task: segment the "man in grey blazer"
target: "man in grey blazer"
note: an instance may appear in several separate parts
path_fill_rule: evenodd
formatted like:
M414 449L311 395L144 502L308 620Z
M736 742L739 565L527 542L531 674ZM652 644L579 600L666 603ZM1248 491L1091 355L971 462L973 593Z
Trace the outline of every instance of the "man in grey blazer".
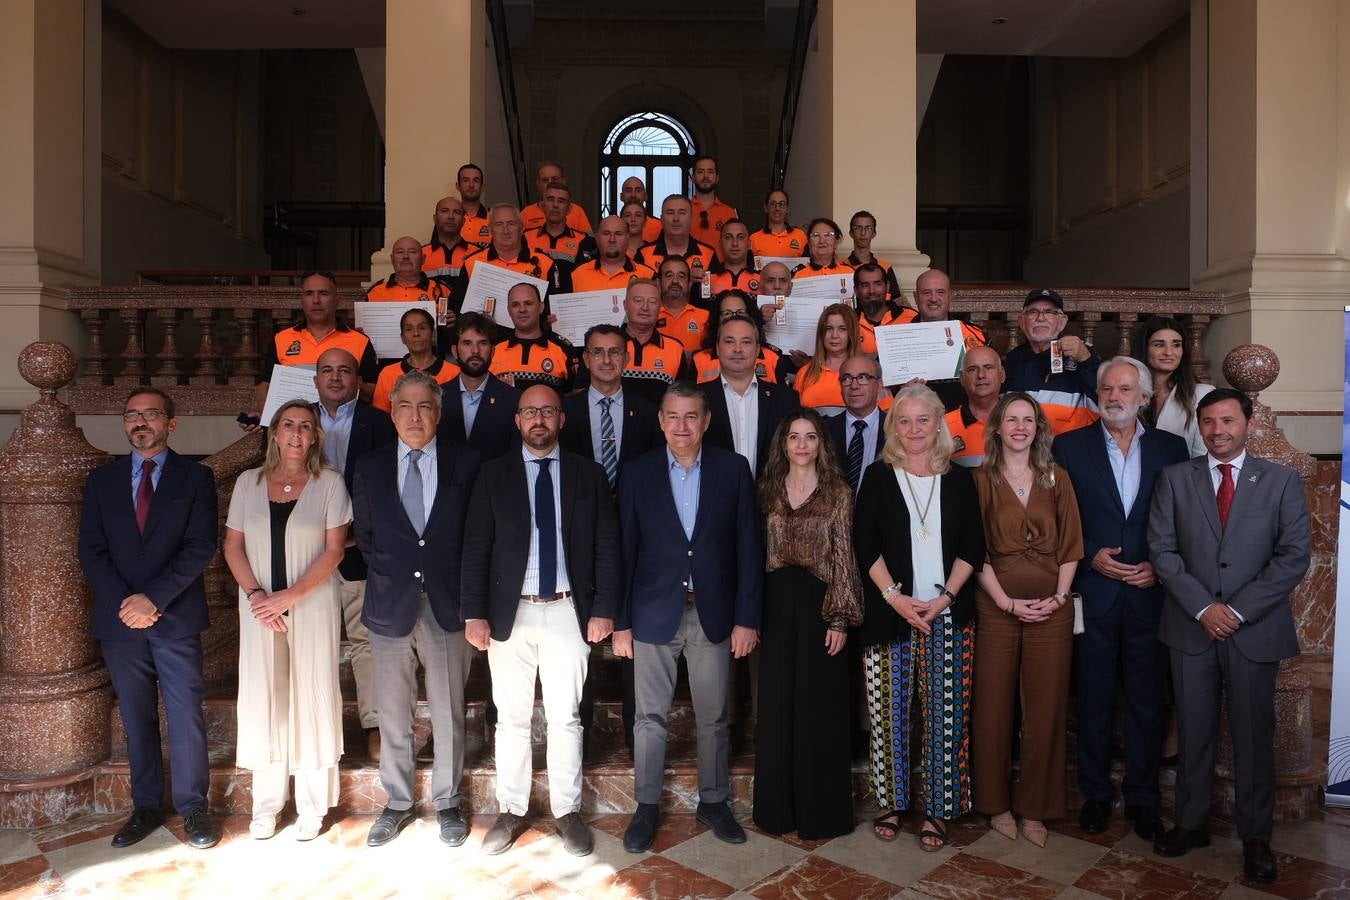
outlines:
M1179 726L1176 827L1154 842L1157 854L1174 857L1210 843L1206 825L1213 783L1221 691L1226 690L1236 772L1237 827L1244 844L1244 873L1254 881L1273 882L1278 872L1270 847L1274 798L1274 692L1279 661L1300 653L1289 598L1310 564L1310 521L1300 478L1292 469L1247 455L1246 444L1253 403L1244 393L1218 388L1199 401L1196 417L1208 454L1163 469L1156 484L1149 523L1149 543L1153 566L1167 593L1159 637L1169 647Z

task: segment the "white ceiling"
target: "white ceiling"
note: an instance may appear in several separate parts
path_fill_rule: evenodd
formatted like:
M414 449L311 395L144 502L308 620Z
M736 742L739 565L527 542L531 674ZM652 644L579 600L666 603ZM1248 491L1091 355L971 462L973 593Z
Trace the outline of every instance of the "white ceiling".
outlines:
M918 50L922 53L949 54L1125 57L1187 13L1189 0L918 0ZM124 14L165 47L214 49L237 48L285 48L378 47L384 44L385 0L107 0L108 4ZM761 0L767 28L780 30L796 19L793 0ZM530 30L519 20L533 18L536 0L506 0L513 42ZM617 0L538 0L553 13L592 6L613 11ZM630 10L634 3L687 10L693 0L624 0ZM722 0L726 14L740 18L756 6L742 0ZM887 0L835 0L848 3L883 2ZM699 17L709 17L709 6L701 4Z

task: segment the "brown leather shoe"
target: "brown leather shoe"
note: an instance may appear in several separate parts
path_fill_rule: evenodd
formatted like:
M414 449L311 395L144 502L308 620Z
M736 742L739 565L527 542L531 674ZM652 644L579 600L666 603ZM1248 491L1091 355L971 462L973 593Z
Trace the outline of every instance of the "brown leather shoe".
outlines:
M507 812L502 812L497 818L484 837L482 844L482 851L488 855L498 855L509 849L526 828L526 821L523 817Z
M589 855L593 849L593 837L590 829L582 820L578 813L574 812L555 819L557 833L562 839L565 851L574 856L583 857Z
M380 733L378 728L367 729L366 735L367 741L367 751L368 759L373 762L377 762L380 760L381 744Z

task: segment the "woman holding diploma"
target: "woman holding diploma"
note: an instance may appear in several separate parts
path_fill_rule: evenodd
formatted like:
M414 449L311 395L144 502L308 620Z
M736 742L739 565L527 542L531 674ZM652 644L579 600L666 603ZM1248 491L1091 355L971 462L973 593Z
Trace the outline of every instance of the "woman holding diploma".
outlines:
M828 306L822 312L817 326L814 356L803 358L803 364L796 374L794 385L800 396L801 407L815 409L824 416L837 414L845 409L838 369L846 359L860 353L860 338L856 314L850 306L841 303ZM891 409L892 397L888 391L882 391L878 407L884 411Z
M854 548L864 587L864 619L856 639L862 643L871 739L870 755L872 787L879 804L888 811L873 821L874 834L888 842L898 837L904 811L909 808L911 703L918 702L923 729L921 769L925 819L919 834L919 847L933 853L947 844L947 823L970 810L969 747L976 606L974 573L985 564L985 541L978 496L970 472L949 462L955 443L946 425L944 408L934 392L920 383L902 387L884 423L888 438L880 458L865 471L854 517Z
M1036 400L1021 391L1003 394L986 423L983 467L974 471L984 525L988 559L979 573L977 604L980 635L975 658L975 809L990 816L991 828L1012 841L1018 833L1014 813L1022 815L1022 835L1041 848L1048 838L1044 820L1065 816L1066 736L1074 615L1070 594L1073 577L1084 550L1078 507L1070 479L1051 457L1052 428ZM1020 775L1015 798L1011 789L1014 700L1022 697Z
M765 832L779 834L795 831L804 840L831 838L851 832L854 827L849 742L839 739L849 726L847 657L842 654L849 630L862 621L861 588L852 546L851 524L853 491L840 475L840 465L821 416L807 409L785 419L774 432L758 491L766 529L766 579L760 662L753 820Z
M838 224L829 218L819 217L812 220L807 229L809 260L807 264L797 269L793 275L793 279L806 278L827 275L847 275L851 281L853 267L846 262L839 261L836 257L837 244L842 236L842 232Z
M387 365L380 372L371 404L387 413L391 412L390 395L397 379L409 371L418 370L433 376L440 385L456 378L460 370L458 366L446 360L435 348L436 327L433 317L423 309L409 309L400 318L400 337L408 352L401 361Z

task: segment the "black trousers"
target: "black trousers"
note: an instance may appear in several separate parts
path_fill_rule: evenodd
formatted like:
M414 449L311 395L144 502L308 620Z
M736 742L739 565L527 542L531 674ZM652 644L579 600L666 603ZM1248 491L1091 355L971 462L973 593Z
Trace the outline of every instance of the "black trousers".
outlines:
M803 568L786 568L769 573L766 578L759 679L760 702L757 728L753 822L769 834L795 832L804 840L824 839L850 833L854 828L849 738L849 699L847 653L828 656L824 646L826 626L820 615L826 586Z

